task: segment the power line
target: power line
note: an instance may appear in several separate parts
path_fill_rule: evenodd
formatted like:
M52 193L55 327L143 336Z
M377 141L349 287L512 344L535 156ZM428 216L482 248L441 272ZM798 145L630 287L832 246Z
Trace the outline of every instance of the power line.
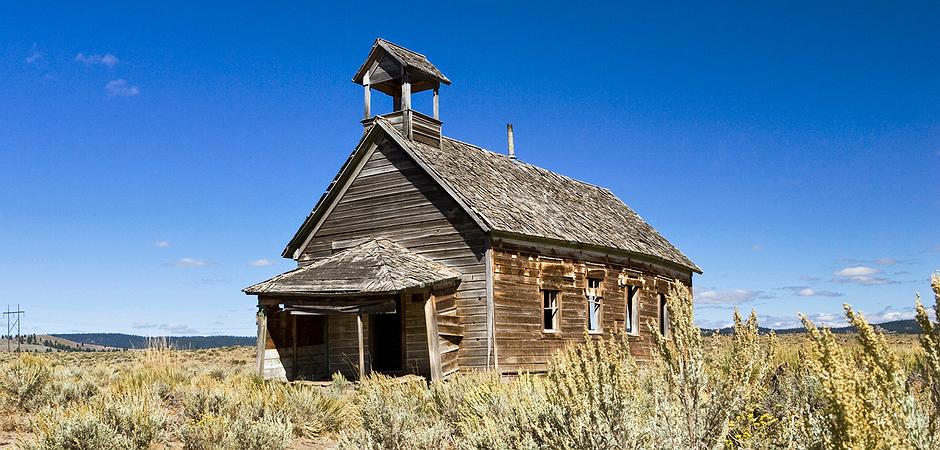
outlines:
M20 316L25 315L25 311L22 311L18 303L16 311L10 311L10 307L8 303L7 312L1 313L7 317L7 337L12 338L12 327L15 326L17 330L17 352L20 352L20 325L21 323ZM10 339L7 340L8 353L11 351L11 344ZM16 315L15 321L12 325L10 322L11 316Z

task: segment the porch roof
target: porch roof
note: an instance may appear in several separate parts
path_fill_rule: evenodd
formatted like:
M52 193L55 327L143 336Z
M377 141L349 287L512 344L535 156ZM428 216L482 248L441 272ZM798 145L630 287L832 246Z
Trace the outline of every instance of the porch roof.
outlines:
M259 295L320 296L327 295L353 296L392 293L413 288L422 288L444 282L458 280L461 274L452 268L417 254L386 238L378 238L363 243L308 265L283 273L263 282L251 286L243 290L248 295Z

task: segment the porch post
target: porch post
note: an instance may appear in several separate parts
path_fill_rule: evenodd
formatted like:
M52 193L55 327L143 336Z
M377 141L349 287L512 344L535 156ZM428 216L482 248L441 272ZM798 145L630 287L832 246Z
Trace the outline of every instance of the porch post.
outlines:
M264 377L264 361L267 336L267 329L266 310L259 300L258 311L256 315L257 330L256 353L256 370L258 375Z
M443 378L440 351L439 337L435 296L431 294L425 304L424 310L425 314L425 323L427 338L429 357L431 380L435 381Z
M360 382L364 377L365 373L364 364L364 351L363 328L362 314L357 314L358 345L359 357L359 376Z

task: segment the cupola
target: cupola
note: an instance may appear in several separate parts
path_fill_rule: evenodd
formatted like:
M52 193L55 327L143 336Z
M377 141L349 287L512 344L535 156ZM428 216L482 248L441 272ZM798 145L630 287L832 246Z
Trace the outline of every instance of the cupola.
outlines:
M371 125L375 119L371 111L371 91L375 90L392 97L393 112L379 116L385 119L407 139L440 147L441 125L439 114L439 89L441 84L450 85L450 80L433 65L425 56L382 39L376 39L366 60L354 76L353 82L364 86L364 118L362 122L367 127ZM431 117L412 109L412 94L433 89L433 109Z

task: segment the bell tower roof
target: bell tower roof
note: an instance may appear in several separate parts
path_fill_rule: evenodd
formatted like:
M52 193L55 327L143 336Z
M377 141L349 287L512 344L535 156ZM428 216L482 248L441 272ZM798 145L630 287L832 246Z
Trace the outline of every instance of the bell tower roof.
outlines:
M411 81L411 92L417 92L434 89L441 84L450 85L451 81L423 55L379 38L374 43L366 60L355 74L352 81L362 85L368 84L374 89L392 96L400 95L402 78L405 73Z

